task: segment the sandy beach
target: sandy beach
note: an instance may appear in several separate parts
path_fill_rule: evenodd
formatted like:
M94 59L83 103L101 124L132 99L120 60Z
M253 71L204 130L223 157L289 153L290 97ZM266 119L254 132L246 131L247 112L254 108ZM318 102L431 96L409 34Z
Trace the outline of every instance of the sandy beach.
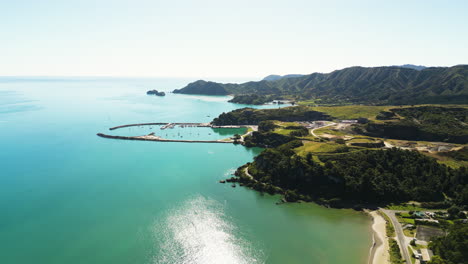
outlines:
M373 229L373 244L371 247L370 251L369 264L385 264L390 263L389 259L388 246L388 241L386 235L386 222L384 218L375 211L368 212L372 216L373 220L372 231Z

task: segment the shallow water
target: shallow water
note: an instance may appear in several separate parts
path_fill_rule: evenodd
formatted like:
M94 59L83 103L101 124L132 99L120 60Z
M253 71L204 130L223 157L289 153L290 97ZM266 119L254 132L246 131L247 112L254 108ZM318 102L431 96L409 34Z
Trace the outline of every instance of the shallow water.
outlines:
M184 86L189 80L159 79L28 78L0 78L0 213L0 263L276 263L362 263L366 261L371 238L369 230L370 222L365 215L349 210L326 209L313 204L299 204L275 205L279 197L260 194L245 188L217 183L221 179L226 179L239 166L252 160L261 150L228 144L192 144L114 140L97 137L96 132L109 133L108 127L132 123L163 122L208 122L220 114L243 106L227 103L228 97L217 97L168 94L164 97L148 96L144 93L150 89L168 91ZM223 138L237 131L210 132L206 127L203 137ZM131 130L116 130L112 133L147 133L149 128ZM195 130L179 128L184 137L194 136Z

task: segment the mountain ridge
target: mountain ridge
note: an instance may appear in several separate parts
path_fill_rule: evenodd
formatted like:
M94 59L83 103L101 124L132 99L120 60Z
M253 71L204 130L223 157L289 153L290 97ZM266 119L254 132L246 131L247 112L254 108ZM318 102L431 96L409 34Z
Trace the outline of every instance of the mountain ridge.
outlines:
M314 73L298 77L282 78L275 81L262 80L257 82L253 81L239 84L226 83L228 84L199 81L190 84L183 88L173 91L177 93L222 94L232 94L236 95L247 94L290 96L300 100L318 100L325 103L329 102L375 104L411 104L434 103L468 103L468 65L457 65L450 67L430 67L420 70L397 66L367 67L356 66L333 71L329 73Z

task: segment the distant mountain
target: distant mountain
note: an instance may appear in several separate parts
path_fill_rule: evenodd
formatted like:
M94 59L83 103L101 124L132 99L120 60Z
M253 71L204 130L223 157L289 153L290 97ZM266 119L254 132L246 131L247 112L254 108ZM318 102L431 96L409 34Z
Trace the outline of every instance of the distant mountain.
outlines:
M211 92L230 94L287 95L302 99L320 99L322 103L353 103L376 104L411 104L434 103L455 103L468 104L468 65L459 65L451 67L432 67L421 70L417 70L409 68L392 66L388 67L374 67L370 68L360 67L351 67L325 74L315 73L298 77L284 78L274 81L268 81L248 82L240 84L223 84L210 82L198 81L173 92L186 93L213 94Z
M287 75L282 76L280 75L270 75L262 79L262 80L267 81L276 81L285 78L290 78L301 77L305 75L299 74L289 74Z
M394 67L399 67L412 69L419 70L417 71L422 70L428 68L428 67L420 65L406 64L402 65L398 65Z

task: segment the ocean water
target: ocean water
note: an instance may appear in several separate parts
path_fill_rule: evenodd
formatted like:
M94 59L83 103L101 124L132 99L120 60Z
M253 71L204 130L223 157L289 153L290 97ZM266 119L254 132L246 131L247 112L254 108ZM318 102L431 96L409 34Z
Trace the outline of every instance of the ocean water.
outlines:
M279 196L263 195L249 189L217 183L221 179L226 179L239 166L251 160L262 150L227 144L143 142L106 139L95 136L98 132L129 135L144 135L151 132L166 133L158 128L136 127L109 132L108 127L132 123L161 122L208 122L220 114L243 106L226 102L230 97L196 96L169 94L165 97L147 96L145 91L152 89L167 91L182 87L190 80L172 79L49 78L11 78L1 77L0 85L0 263L113 263L317 263L366 263L371 242L370 221L364 214L348 210L326 209L313 204L290 204L276 205ZM210 129L178 128L167 132L168 136L201 139L217 139L229 136L239 131L214 131Z

